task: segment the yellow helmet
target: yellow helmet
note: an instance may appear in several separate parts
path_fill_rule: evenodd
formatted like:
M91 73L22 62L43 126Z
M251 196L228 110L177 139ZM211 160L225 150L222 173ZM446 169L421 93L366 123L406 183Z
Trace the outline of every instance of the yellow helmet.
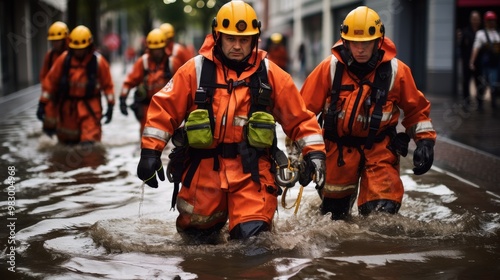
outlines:
M365 6L360 6L350 12L346 17L341 27L341 37L346 40L351 41L370 41L384 36L385 31L384 26L378 14L373 10Z
M87 47L91 44L93 43L93 39L92 35L90 31L87 27L83 25L79 25L72 30L69 36L69 47L73 49L83 49Z
M273 33L270 38L273 43L276 44L280 44L282 41L283 37L281 33Z
M69 29L65 23L60 21L56 21L50 27L49 26L47 39L50 41L57 40L61 40L67 38L69 33Z
M150 49L155 49L164 48L166 45L166 40L164 32L160 29L159 28L155 28L148 33L146 40L147 47Z
M219 32L230 35L256 35L260 34L261 23L257 19L254 9L248 4L242 1L232 1L223 5L218 12L212 23L212 28L216 36Z
M175 34L175 30L173 26L169 23L164 23L160 25L161 32L162 31L164 33L167 40L173 38Z

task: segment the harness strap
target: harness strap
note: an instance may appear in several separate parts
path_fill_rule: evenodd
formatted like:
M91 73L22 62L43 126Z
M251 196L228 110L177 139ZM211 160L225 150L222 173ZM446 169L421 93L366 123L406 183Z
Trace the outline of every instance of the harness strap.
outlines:
M375 106L370 119L369 131L367 139L364 148L369 150L373 145L375 136L380 126L383 114L382 110L387 100L387 97L391 80L390 78L392 70L390 61L381 64L377 69L374 81L372 87L372 98L374 98Z

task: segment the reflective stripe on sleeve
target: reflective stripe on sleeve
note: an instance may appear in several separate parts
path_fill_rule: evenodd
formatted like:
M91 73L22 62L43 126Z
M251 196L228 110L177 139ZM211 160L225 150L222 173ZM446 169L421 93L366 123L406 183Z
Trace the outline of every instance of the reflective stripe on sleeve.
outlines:
M43 99L47 99L47 100L51 99L51 96L49 92L45 91L42 92L42 97Z
M435 131L431 122L429 121L424 121L418 123L407 130L407 132L413 139L418 133L427 132L431 132Z
M157 139L162 141L166 143L170 140L171 136L171 134L166 131L164 131L154 127L145 127L143 131L142 137L149 137Z
M307 146L324 144L324 140L322 135L320 134L314 134L301 138L296 141L299 147L299 150L303 150L304 147Z

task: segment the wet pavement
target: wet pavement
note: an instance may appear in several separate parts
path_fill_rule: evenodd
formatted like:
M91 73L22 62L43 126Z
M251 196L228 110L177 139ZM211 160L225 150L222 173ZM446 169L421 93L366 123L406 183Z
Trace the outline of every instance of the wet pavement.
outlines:
M411 155L401 160L401 177L405 186L405 194L399 215L375 215L365 219L354 214L351 221L331 221L329 217L318 215L319 199L313 187L306 187L298 213L280 206L276 214L273 232L264 234L246 243L231 242L224 233L222 243L217 245L195 246L184 244L174 229L177 212L169 210L173 184L161 181L159 189L143 188L135 173L138 160L138 124L133 117L121 115L116 105L112 123L103 126L103 143L90 150L80 147L64 147L40 133L41 125L34 115L40 90L37 85L0 100L0 149L2 157L0 168L5 173L12 166L16 166L15 231L5 232L5 223L9 222L7 191L2 192L0 220L4 221L0 235L0 259L11 259L7 236L16 239L15 261L16 275L4 270L11 264L1 263L0 279L329 279L374 279L494 279L500 274L500 212L500 193L497 188L499 164L495 150L500 134L493 115L487 110L481 114L454 111L455 100L428 95L433 103L431 115L440 136L436 145L435 167L423 176L414 176L411 171ZM114 65L115 91L120 89L119 79L124 76L121 65ZM293 203L299 188L295 186L285 198L290 207ZM165 165L168 159L164 152L162 159ZM463 119L456 127L457 115ZM283 142L282 131L279 140Z

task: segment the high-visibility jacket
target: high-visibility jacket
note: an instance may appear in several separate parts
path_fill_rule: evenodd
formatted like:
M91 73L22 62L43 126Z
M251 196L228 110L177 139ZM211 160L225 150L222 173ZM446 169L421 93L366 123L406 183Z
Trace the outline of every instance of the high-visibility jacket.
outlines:
M382 48L385 52L381 62L391 61L393 71L396 75L392 78L392 87L388 93L386 104L383 108L383 115L378 133L399 123L400 109L405 113L401 123L416 142L421 139L436 139L436 133L431 123L430 115L430 103L416 86L410 68L401 61L395 58L396 54L395 44L385 36ZM370 97L371 90L369 84L364 84L361 91L358 81L353 80L354 74L348 75L345 67L341 85L354 85L352 90L341 90L337 104L342 104L337 130L340 137L344 136L367 137L369 132L366 126L367 119L370 115L365 112L363 106ZM333 78L332 74L335 70L334 63L343 63L338 48L343 42L339 41L332 47L332 55L323 60L308 77L302 88L301 93L306 103L307 108L317 114L329 108L330 104ZM374 80L375 71L373 71L365 78L370 81Z
M429 118L430 110L430 103L416 86L410 68L400 60L396 59L396 49L394 43L386 36L383 41L382 49L384 53L382 60L378 62L377 68L384 62L391 63L392 73L386 101L382 108L381 118L377 133L378 138L370 149L364 149L364 140L369 137L371 120L375 106L374 98L377 93L369 85L373 82L378 71L374 70L366 76L361 83L353 73L348 73L348 68L345 64L341 81L342 86L334 107L336 111L336 134L338 141L325 140L327 152L326 171L326 184L322 191L323 197L336 198L341 198L351 195L356 195L359 183L358 206L370 201L387 199L400 204L404 193L402 182L399 175L399 158L387 148L391 140L387 132L398 125L401 110L404 114L401 122L408 134L415 142L424 139L436 140L436 133ZM343 44L340 39L332 48L332 54L326 58L313 70L304 83L301 89L301 94L306 104L307 108L316 114L323 112L323 117L329 108L332 98L332 86L337 63L344 63L339 50Z
M166 48L166 52L167 54L177 58L180 62L182 66L186 62L193 57L193 53L185 46L179 43L175 42L171 42L167 44Z
M165 65L168 59L169 75L172 76L182 64L179 59L173 56L165 56L159 65L151 58L148 52L137 59L131 71L124 80L122 89L121 96L126 96L131 89L145 82L148 96L150 98L163 87L165 86L169 79L165 75ZM144 80L146 69L147 71L147 81Z
M279 66L286 71L288 71L288 66L289 58L288 53L286 47L282 44L271 44L268 51L268 58Z
M166 86L153 96L148 112L148 119L142 139L142 147L162 151L166 144L170 139L175 129L186 119L190 112L197 108L194 99L198 84L197 78L197 66L193 58L181 67ZM271 111L277 122L281 124L284 131L293 140L302 144L304 154L315 150L322 151L324 147L320 130L316 119L312 113L307 111L299 94L293 94L298 91L290 75L285 76L283 72L274 71L275 64L271 62L268 70L269 84L273 89L272 100L274 105ZM245 86L234 87L232 93L225 89L216 89L213 98L213 106L215 121L213 147L220 143L237 143L243 141L243 127L248 119L248 113L251 104L250 97L250 89ZM244 80L248 82L250 77L256 70L261 61L266 55L265 51L260 50L252 55L258 57L255 66L244 72L238 77L235 72L222 66L221 62L214 57L212 51L214 44L212 36L208 35L200 51L200 55L213 61L216 65L216 78L218 84L227 84L227 81L237 81ZM253 57L248 61L254 61ZM223 69L227 71L225 76Z
M43 61L42 68L41 68L39 76L40 81L41 83L49 71L51 67L57 59L63 52L59 53L55 51L52 49L46 53Z

